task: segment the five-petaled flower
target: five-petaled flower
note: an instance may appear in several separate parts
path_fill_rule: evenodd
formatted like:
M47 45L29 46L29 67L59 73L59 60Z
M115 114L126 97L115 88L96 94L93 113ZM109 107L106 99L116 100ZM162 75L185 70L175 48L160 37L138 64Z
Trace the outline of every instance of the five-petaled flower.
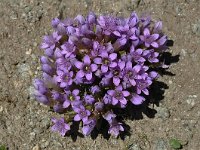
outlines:
M60 136L65 136L66 132L70 130L70 126L66 123L65 122L64 118L56 119L57 118L52 118L52 122L55 124L51 127L52 131L56 131L60 133L62 135Z
M76 60L75 65L79 70L76 75L77 78L83 78L85 76L87 80L91 80L93 76L93 71L94 73L97 69L98 68L96 64L91 64L91 60L89 56L88 55L84 56L83 61L84 62L77 61Z

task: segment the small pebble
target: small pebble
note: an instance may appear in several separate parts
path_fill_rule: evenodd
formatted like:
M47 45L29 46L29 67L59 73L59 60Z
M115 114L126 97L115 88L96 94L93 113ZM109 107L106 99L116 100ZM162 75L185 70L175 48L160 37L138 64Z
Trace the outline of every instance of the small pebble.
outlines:
M34 47L37 47L38 45L35 41L33 44Z
M38 144L35 146L34 146L32 150L40 150L40 148Z
M29 55L31 54L32 50L33 49L28 49L30 50L26 51L26 54Z
M132 144L128 146L128 150L142 150L138 144Z
M167 150L167 145L166 147L167 143L162 139L158 139L155 143L155 146L154 150Z
M3 108L4 107L0 106L0 112L3 112Z
M168 109L163 107L158 107L154 108L157 110L156 116L159 118L164 119L166 119L170 117L170 113Z
M169 80L169 84L172 84L174 82L171 80Z
M187 100L186 101L189 105L194 106L196 102L197 95L189 95Z

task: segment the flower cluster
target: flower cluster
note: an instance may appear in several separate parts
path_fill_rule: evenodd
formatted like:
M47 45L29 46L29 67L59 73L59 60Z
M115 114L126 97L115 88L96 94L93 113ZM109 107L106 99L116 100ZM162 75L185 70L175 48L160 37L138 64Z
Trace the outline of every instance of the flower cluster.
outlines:
M163 63L160 58L167 48L166 44L167 38L161 31L162 25L162 21L154 22L148 17L141 17L140 19L134 11L128 18L122 18L110 16L97 16L91 11L86 18L80 15L73 19L60 20L56 18L52 20L52 25L54 32L48 36L44 36L41 47L44 51L44 56L40 57L43 74L42 79L35 79L34 82L35 91L34 95L38 101L53 108L53 110L63 116L59 119L53 118L52 120L54 124L51 130L58 131L63 137L70 129L70 124L75 121L81 122L83 135L89 135L95 127L100 118L105 119L109 125L108 133L116 137L119 135L120 131L124 131L123 124L117 121L117 115L114 113L113 108L126 108L126 106L131 104L136 105L142 104L145 100L144 96L149 94L149 88L153 81L159 74L155 71L158 67L162 67Z

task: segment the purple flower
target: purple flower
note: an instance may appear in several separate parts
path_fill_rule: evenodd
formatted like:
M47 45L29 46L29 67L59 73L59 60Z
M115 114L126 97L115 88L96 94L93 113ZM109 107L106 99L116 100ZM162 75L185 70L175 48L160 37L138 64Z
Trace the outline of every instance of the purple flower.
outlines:
M142 56L143 50L141 49L137 49L135 50L134 46L131 46L130 53L130 54L135 62L137 63L141 63L145 62L145 60Z
M118 86L120 83L122 76L122 70L123 70L125 66L125 62L123 61L119 61L118 64L118 66L112 69L111 72L110 72L104 76L108 77L106 78L113 78L113 82L115 86Z
M53 110L58 113L62 113L64 110L63 105L59 103L53 106Z
M152 71L149 73L149 77L153 79L157 78L158 77L158 73L154 71Z
M91 61L89 56L87 55L85 55L83 59L83 62L77 61L76 60L75 65L79 70L76 75L77 78L83 78L85 76L87 80L91 80L93 76L92 73L96 71L98 67L97 66L96 64L91 64Z
M68 42L65 43L61 46L62 50L62 52L61 53L65 55L65 58L72 57L70 58L75 57L74 53L76 49L76 47L72 44Z
M74 121L78 121L82 120L84 122L88 120L88 118L91 114L91 112L89 110L85 109L85 107L81 105L78 107L74 107L73 110L77 113L74 117Z
M63 87L67 87L71 85L72 85L73 81L72 76L73 78L73 71L63 70L57 70L57 76L55 77L55 81L59 83L60 83L60 87L65 88Z
M135 27L139 22L139 19L136 13L134 12L132 13L131 14L131 15L129 19L128 23L131 28Z
M117 66L117 63L113 61L115 61L117 57L117 54L115 53L108 54L106 51L104 51L99 55L102 57L98 57L94 59L94 62L97 64L101 65L101 69L102 73L104 73L108 72L109 68L109 67L113 68Z
M90 119L86 121L85 120L83 127L82 126L82 131L85 136L88 136L92 131L96 125L96 120L94 119Z
M50 101L46 95L47 91L48 91L43 81L39 79L35 79L33 83L34 85L35 90L33 94L38 101L46 105L49 105L50 103Z
M43 94L47 92L47 87L46 89L45 85L43 81L39 79L35 79L33 82L33 83L35 90L39 91L39 93Z
M109 127L108 133L115 137L117 137L119 135L120 131L124 131L124 129L122 125L123 124L118 122L114 119L110 124L110 129Z
M141 75L140 77L139 72L141 70L141 66L140 65L136 65L133 67L131 62L127 62L126 65L124 73L125 71L124 76L125 74L125 81L129 81L132 86L135 86L136 84L136 79L141 79Z
M147 88L152 84L152 83L151 79L147 78L145 79L141 79L136 81L137 83L136 82L137 86L137 94L141 94L142 91L145 95L149 95L149 92Z
M100 83L103 87L106 86L108 86L110 83L110 78L112 77L103 77Z
M157 42L159 45L160 46L164 46L166 44L167 40L167 36L165 35L163 35L163 36L159 38ZM164 48L163 52L165 50Z
M74 89L72 92L67 90L65 90L64 100L65 98L65 100L63 104L63 108L67 108L71 105L69 104L73 105L74 101L79 101L80 99L79 92L81 92L77 89Z
M104 31L103 33L106 35L109 35L116 30L117 25L116 18L109 16L100 16L97 20L99 24L101 27L102 29L103 27Z
M49 36L44 36L43 41L42 45L41 43L41 48L44 49L49 49L47 48L54 49L55 47L55 43L56 45L57 41L58 43L61 38L61 36L59 36L57 32L53 32L53 34Z
M52 118L52 121L54 124L51 128L52 131L56 131L60 133L62 135L60 136L65 136L66 132L70 130L70 126L66 123L65 122L64 118L56 119L57 118Z
M158 48L159 46L157 42L155 41L159 38L159 34L152 34L151 36L149 29L147 28L145 28L143 32L143 35L140 36L140 38L144 43L147 48L151 46L155 48Z
M95 101L94 97L91 95L86 94L84 97L84 102L85 100L86 104L93 104Z
M103 98L104 103L107 104L111 104L112 102L112 97L110 96L111 95L105 94Z
M113 47L117 50L118 50L127 43L127 39L125 35L123 36L122 34L122 37L116 40L116 41L113 45Z
M157 57L159 56L159 53L154 51L153 49L149 50L145 50L143 53L143 55L147 60L148 58L148 61L152 63L156 63L160 61L159 60Z
M34 95L37 101L46 105L50 105L50 101L48 97L45 95L40 93L39 91L35 90L33 95Z
M159 22L155 23L153 31L155 33L159 33L162 29L162 22L161 21L157 21Z
M139 105L143 103L144 100L145 102L145 98L137 94L132 94L132 98L130 99L133 104L135 105Z
M127 103L127 101L125 97L127 97L131 94L127 91L123 91L122 86L117 86L115 90L108 90L107 92L112 98L112 105L115 105L119 103L117 102L119 102L124 105L128 104Z
M61 70L70 70L72 66L72 64L73 63L69 62L73 60L69 58L67 59L63 57L59 57L61 58L57 58L55 62L56 63L56 67Z
M100 92L100 87L96 85L94 87L93 85L90 89L91 93L94 94Z
M52 75L54 72L54 70L50 65L46 64L42 64L42 71L50 75Z
M98 111L102 111L104 107L104 103L101 102L97 102L93 105L95 106L95 110Z
M54 100L58 101L63 102L63 96L61 95L62 94L57 91L53 90L52 92L51 90L51 96Z
M96 24L96 17L95 13L91 12L90 11L86 19L86 23L87 21L89 25Z
M54 18L51 23L52 26L55 30L60 22L60 19L56 18Z
M109 124L113 122L112 121L116 118L116 114L112 113L114 112L109 111L103 115L103 118L107 121L108 121Z
M91 51L91 55L94 57L98 56L103 48L99 43L98 41L94 41L93 44L93 49Z

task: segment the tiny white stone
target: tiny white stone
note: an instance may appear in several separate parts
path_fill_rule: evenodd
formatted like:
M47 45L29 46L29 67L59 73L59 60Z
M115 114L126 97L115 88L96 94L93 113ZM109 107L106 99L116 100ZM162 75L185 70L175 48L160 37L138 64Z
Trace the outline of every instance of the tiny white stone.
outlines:
M40 148L38 144L35 146L34 146L32 150L40 150Z
M3 110L3 107L1 105L0 107L0 112L4 111Z

